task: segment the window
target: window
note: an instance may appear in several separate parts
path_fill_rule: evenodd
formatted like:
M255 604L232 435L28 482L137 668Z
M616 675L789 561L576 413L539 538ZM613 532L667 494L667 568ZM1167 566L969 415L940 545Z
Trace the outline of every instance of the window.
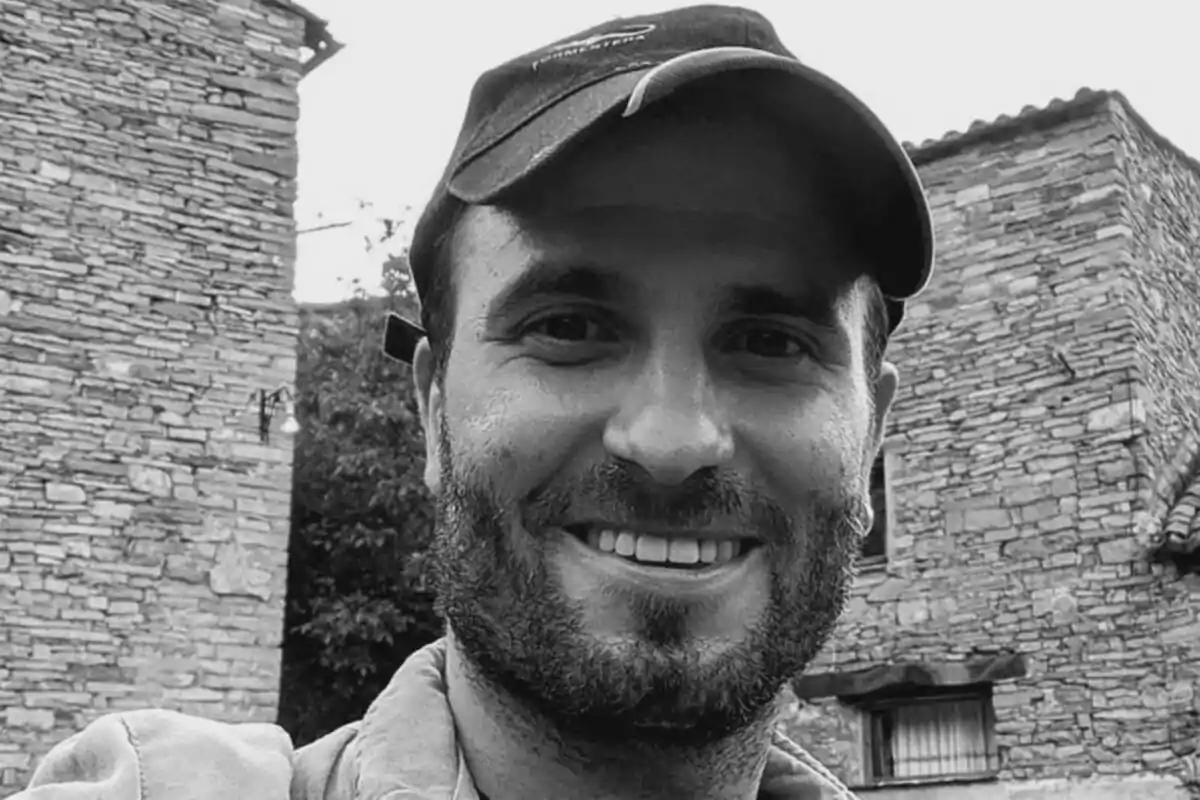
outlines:
M872 467L870 477L870 493L874 516L873 525L862 544L860 564L866 566L884 563L887 558L887 543L888 515L885 464L884 455L881 451Z
M953 690L931 690L927 693L872 701L866 707L867 778L873 783L914 782L978 779L992 776L998 768L994 731L994 718L990 685L979 688L959 687Z

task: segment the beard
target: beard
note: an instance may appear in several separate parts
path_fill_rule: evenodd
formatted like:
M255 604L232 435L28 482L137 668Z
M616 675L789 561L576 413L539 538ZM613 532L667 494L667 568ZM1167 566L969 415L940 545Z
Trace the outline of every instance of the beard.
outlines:
M812 489L795 505L803 510L798 519L735 478L709 469L673 488L654 484L636 466L622 462L604 463L580 478L559 477L524 498L506 498L455 460L444 419L438 444L442 466L431 567L440 609L473 676L504 692L550 722L563 734L612 743L705 747L770 720L781 687L805 668L826 641L843 609L859 546L870 522L863 476L823 491ZM584 507L604 518L695 530L714 518L733 519L759 539L770 573L769 605L756 619L747 619L745 637L713 654L689 634L691 616L705 611L694 603L641 592L626 594L634 627L617 642L590 635L582 625L583 612L567 595L549 563L546 531L573 509Z

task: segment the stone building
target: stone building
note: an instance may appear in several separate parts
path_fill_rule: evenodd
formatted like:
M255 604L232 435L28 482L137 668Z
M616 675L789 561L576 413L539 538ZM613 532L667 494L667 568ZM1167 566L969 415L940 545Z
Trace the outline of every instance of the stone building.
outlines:
M120 709L162 705L215 718L274 721L278 683L291 480L291 441L280 431L294 377L297 316L292 297L298 80L337 49L321 21L288 0L0 0L0 796L23 784L36 757L98 715Z
M796 730L866 798L1073 798L1139 800L1196 796L1200 705L1200 577L1200 482L1200 166L1155 132L1119 94L1085 92L912 149L936 216L939 271L892 345L903 380L882 462L881 533L855 584L846 615L818 662L797 683Z

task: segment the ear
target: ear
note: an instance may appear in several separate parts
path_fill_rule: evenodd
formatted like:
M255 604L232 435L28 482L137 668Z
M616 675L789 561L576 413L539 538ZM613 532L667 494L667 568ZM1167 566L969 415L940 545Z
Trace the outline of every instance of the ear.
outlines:
M415 347L412 363L413 378L425 440L426 460L424 479L427 486L433 495L437 496L440 490L440 477L442 473L441 456L439 445L440 435L439 426L443 417L443 406L444 402L442 388L435 379L435 368L434 357L427 338L422 338Z
M872 437L874 445L872 449L872 459L877 455L886 434L886 424L889 411L894 400L899 383L898 371L895 365L890 362L884 361L881 365L878 378L872 389L874 397L874 411Z

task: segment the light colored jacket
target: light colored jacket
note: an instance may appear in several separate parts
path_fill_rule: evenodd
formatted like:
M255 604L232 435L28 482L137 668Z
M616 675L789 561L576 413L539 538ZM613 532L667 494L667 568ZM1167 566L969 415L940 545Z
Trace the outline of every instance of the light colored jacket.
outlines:
M445 640L440 640L410 656L359 722L351 723L306 746L294 750L289 735L276 725L222 723L158 709L103 716L54 748L38 766L27 789L10 800L392 800L481 800L456 741L455 729L445 691ZM759 800L855 800L853 795L806 751L777 732L760 788Z

